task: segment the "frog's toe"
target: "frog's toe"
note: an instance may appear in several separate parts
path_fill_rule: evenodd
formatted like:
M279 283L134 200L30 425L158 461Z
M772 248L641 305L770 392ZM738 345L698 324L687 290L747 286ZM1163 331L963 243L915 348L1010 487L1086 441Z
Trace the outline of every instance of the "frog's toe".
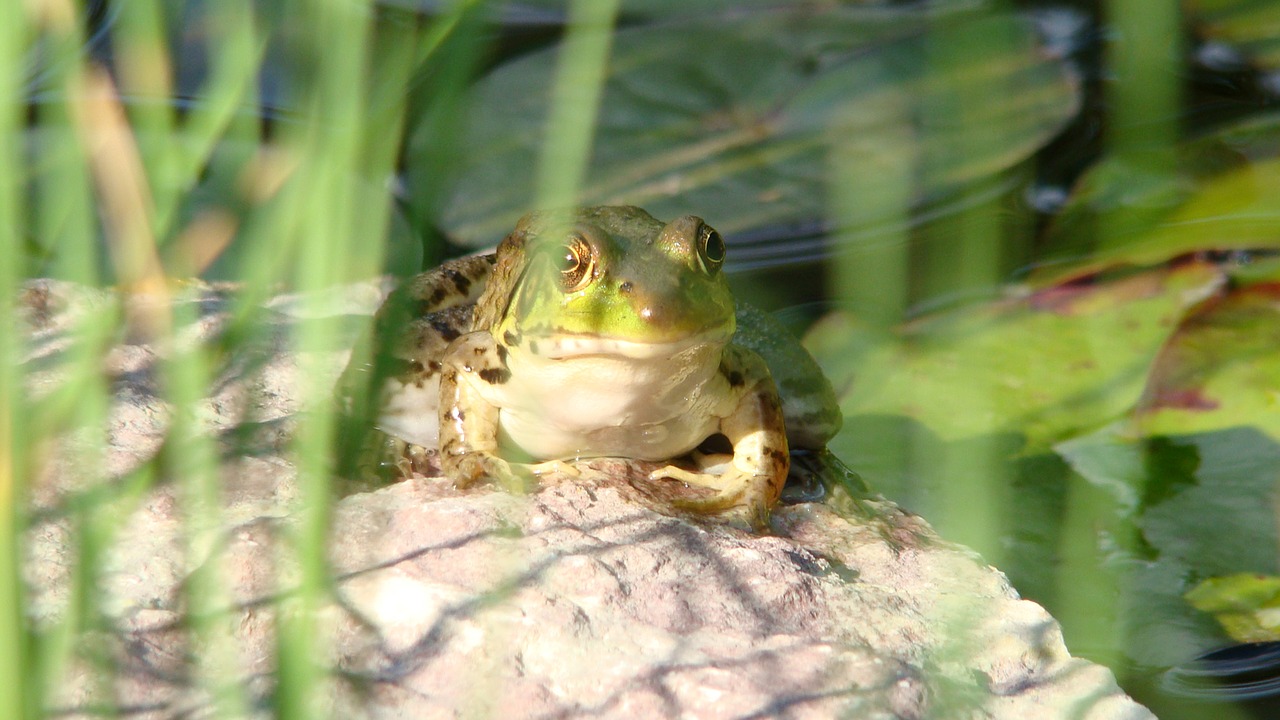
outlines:
M755 480L733 470L720 474L698 472L671 466L650 473L650 480L673 479L694 487L714 490L713 494L697 496L683 496L670 499L671 505L679 510L703 515L714 516L730 525L754 532L765 530L769 527L769 503L765 501L765 495L754 491Z
M487 479L504 488L511 488L515 484L513 471L507 462L497 457L475 453L454 457L446 464L445 473L452 480L454 485L461 489L467 488L482 480Z
M393 483L416 475L429 476L438 473L438 463L434 451L372 429L362 441L357 454L345 460L343 472L371 484Z
M402 477L410 477L416 474L425 476L433 474L436 470L435 451L422 446L401 441L401 446L395 465Z
M743 530L756 533L762 533L770 529L770 512L768 507L754 504L739 504L717 515L728 524Z
M743 494L739 491L727 491L718 492L712 495L673 498L671 503L679 509L702 514L718 514L726 512L738 505Z
M742 480L731 473L725 473L717 474L686 469L672 465L669 465L660 469L652 471L649 476L650 480L672 479L693 486L713 489L723 493L730 491L740 492L743 484Z
M713 494L675 497L671 500L672 504L679 509L700 514L719 514L739 504L743 494L745 485L741 478L732 473L716 474L695 471L673 466L668 466L650 473L649 478L652 482L666 479L678 481L692 487L713 490Z
M528 465L522 464L513 464L496 457L487 462L485 473L493 482L509 492L520 494L526 494L536 489L538 485L537 477Z
M533 464L521 465L521 469L527 471L531 477L536 478L556 474L575 479L582 478L582 473L572 463L562 460L550 460Z
M767 506L745 501L743 492L724 491L713 496L697 498L679 498L672 501L673 506L682 511L713 517L717 521L751 532L760 532L769 529L769 510Z

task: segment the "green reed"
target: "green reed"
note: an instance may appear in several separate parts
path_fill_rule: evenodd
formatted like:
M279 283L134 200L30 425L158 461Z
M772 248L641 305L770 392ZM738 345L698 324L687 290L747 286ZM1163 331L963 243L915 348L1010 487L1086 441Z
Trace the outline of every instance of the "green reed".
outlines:
M232 632L235 609L221 573L222 447L202 421L199 406L244 344L262 336L261 302L284 288L300 292L303 304L321 302L335 286L372 276L380 270L393 204L390 194L415 81L485 3L458 1L430 19L373 2L290 2L267 7L245 0L210 3L138 0L107 6L112 72L86 52L88 8L71 0L3 4L0 13L0 312L6 324L0 350L0 486L5 493L0 539L0 671L13 680L0 691L0 716L36 718L55 708L57 693L75 667L91 667L93 705L112 716L114 648L97 638L113 629L103 602L103 573L125 518L157 483L171 483L181 503L189 577L184 586L189 629L201 652L193 656L192 681L208 693L216 717L243 717L255 701L241 685ZM316 612L331 589L326 548L335 422L319 374L303 372L305 401L293 449L299 470L298 521L280 568L296 568L297 585L279 587L279 675L274 704L281 717L319 718L327 668ZM85 475L92 490L71 494L55 512L67 517L79 552L70 576L69 602L58 618L29 623L20 571L31 483L51 466L50 443L75 432L88 438L69 468ZM161 456L123 477L106 477L101 470L111 387L101 368L107 349L124 335L147 341L163 356L158 378L173 415ZM71 329L75 341L56 360L66 382L43 397L28 397L15 303L23 280L43 276L116 291L117 302ZM186 298L192 278L212 268L241 282L229 332L211 343L192 344L180 338L198 320ZM335 345L334 323L300 323L292 343L302 353ZM269 54L292 72L288 88L263 107L260 81ZM206 68L197 86L181 72L193 62ZM182 25L200 28L194 37L177 34Z
M16 718L31 717L30 677L20 571L23 487L26 439L20 427L24 411L17 361L21 354L13 341L0 342L0 673L11 679L0 692L0 714ZM16 261L22 250L21 122L23 52L27 44L26 25L21 21L22 7L11 2L0 9L0 323L0 337L16 339L18 328L14 325L16 296L22 268Z

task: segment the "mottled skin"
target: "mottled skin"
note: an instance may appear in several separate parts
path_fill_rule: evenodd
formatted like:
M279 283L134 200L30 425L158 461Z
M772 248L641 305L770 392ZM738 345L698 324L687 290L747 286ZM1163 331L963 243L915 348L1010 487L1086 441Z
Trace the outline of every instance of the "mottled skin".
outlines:
M733 457L721 473L694 471L668 466L651 474L652 480L673 479L716 491L709 496L679 502L684 509L739 518L763 528L788 476L788 436L801 447L820 448L840 426L831 388L803 349L762 315L746 308L738 311L720 269L725 255L721 237L698 217L686 216L665 224L634 207L596 207L558 214L532 214L523 218L492 255L455 260L413 278L389 298L377 317L375 371L384 375L375 424L388 435L401 474L425 468L430 452L438 448L442 472L461 487L488 477L508 488L525 488L528 478L546 467L524 463L604 456L663 462L686 455L712 436L723 435ZM799 391L788 403L781 400L763 354L791 371L779 381ZM752 325L734 339L738 317L746 317ZM370 367L353 360L347 376Z

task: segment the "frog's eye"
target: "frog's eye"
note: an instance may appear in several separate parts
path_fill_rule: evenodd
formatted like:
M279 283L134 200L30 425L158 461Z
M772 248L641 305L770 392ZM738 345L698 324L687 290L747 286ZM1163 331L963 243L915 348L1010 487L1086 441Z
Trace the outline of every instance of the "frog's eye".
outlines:
M698 234L698 247L699 257L705 271L709 274L714 274L721 266L725 260L726 250L722 236L716 230L704 224L699 227Z
M596 261L596 254L593 246L580 233L573 233L563 247L563 253L559 259L563 292L574 292L580 290L588 284L594 276Z

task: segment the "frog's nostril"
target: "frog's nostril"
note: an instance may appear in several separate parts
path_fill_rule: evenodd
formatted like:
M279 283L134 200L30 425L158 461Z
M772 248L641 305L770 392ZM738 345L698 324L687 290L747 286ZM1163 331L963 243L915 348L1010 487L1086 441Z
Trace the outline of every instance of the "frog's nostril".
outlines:
M619 285L619 292L624 293L630 293L633 289L633 285L631 281L625 281Z

